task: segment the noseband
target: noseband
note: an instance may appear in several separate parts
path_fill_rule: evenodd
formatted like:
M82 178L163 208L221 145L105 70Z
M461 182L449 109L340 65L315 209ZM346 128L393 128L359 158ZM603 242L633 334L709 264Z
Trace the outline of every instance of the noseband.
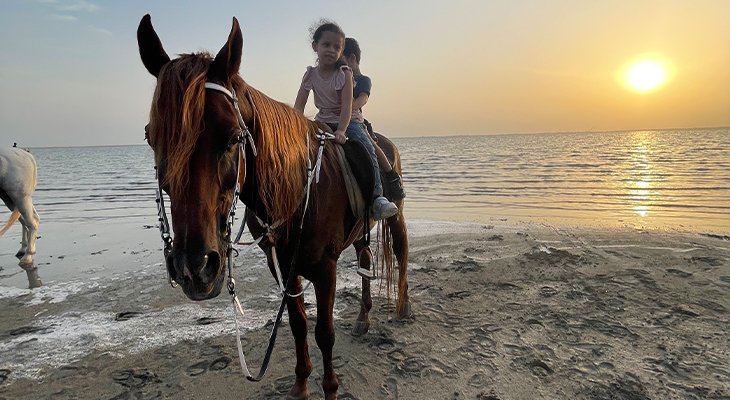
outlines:
M232 256L233 252L232 227L234 222L236 205L240 192L241 185L239 181L241 164L245 165L245 158L246 142L250 144L253 155L257 155L255 144L252 136L244 121L238 104L238 100L235 91L230 91L223 86L212 82L205 82L205 88L222 93L231 104L235 110L239 125L239 130L236 136L229 142L229 146L238 145L239 147L238 156L236 166L236 183L231 204L226 217L227 224L226 225L225 237L227 245L226 254L226 259L229 276L228 289L231 293L234 289L235 283L232 277ZM158 184L156 190L156 199L158 214L159 227L162 240L164 244L164 256L166 261L173 249L173 240L168 219L166 213L162 188L160 183L159 170L155 165L155 176ZM171 286L175 287L175 282L170 275L168 270L168 280Z

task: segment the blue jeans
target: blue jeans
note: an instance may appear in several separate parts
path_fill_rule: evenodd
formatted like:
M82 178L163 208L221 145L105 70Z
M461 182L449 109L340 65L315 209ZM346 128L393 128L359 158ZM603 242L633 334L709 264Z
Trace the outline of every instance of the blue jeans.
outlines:
M365 125L362 123L354 122L350 122L346 130L347 135L349 140L356 140L364 146L370 156L373 169L374 179L374 197L379 197L383 195L383 191L378 161L374 147L369 138ZM337 124L327 124L334 130L337 128Z

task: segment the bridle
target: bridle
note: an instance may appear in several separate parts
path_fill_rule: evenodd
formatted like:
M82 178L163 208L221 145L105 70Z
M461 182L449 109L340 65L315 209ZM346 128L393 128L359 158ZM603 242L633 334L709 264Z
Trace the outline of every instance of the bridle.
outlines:
M230 207L226 216L226 222L225 239L227 244L226 253L226 263L229 274L228 285L229 294L235 293L235 281L232 276L232 260L234 250L232 236L232 229L235 217L235 211L241 188L240 177L240 170L242 163L245 169L245 161L246 143L250 144L252 153L255 157L257 153L253 137L244 120L238 104L238 99L234 90L229 90L224 86L211 82L205 82L205 88L222 93L231 104L235 110L239 126L238 132L229 142L228 147L238 145L238 155L236 165L236 182ZM166 261L173 250L173 240L168 219L166 213L158 166L155 166L157 184L156 197L160 234L164 245L163 252ZM175 288L175 283L168 270L168 282Z

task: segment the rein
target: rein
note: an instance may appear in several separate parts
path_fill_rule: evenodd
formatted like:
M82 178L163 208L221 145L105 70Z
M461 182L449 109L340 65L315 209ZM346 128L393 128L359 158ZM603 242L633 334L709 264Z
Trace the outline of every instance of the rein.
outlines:
M296 275L294 271L299 250L302 230L309 202L310 191L313 180L319 182L320 169L325 141L334 139L334 135L320 130L317 135L318 144L317 158L313 167L309 156L307 162L307 181L303 196L304 204L301 221L298 227L292 261L286 283L283 283L283 278L280 271L275 245L271 246L272 258L277 280L281 289L282 299L270 336L268 346L259 372L256 377L252 376L247 366L243 352L240 331L238 321L238 315L244 316L243 308L235 292L235 282L232 269L233 263L233 253L240 254L232 245L237 244L242 234L246 223L245 217L235 240L232 239L232 228L234 223L236 206L239 198L241 186L239 181L241 162L246 168L245 157L246 142L250 143L253 155L257 156L254 140L242 116L235 91L229 90L224 86L211 82L205 82L205 88L223 93L235 109L240 129L229 145L239 145L236 180L231 206L227 214L225 237L227 245L226 252L226 258L228 273L227 289L231 299L237 338L237 346L241 368L247 379L256 382L260 381L267 371L269 362L275 343L279 325L281 321L287 297L300 297L307 289L311 282L299 294L291 294L286 291L293 282ZM156 190L156 198L159 226L161 238L164 244L165 261L172 252L173 241L168 220L165 209L163 193L160 181L158 166L155 166L155 176L158 183ZM267 232L252 242L240 253L245 253L258 244L265 237L273 238L274 231L283 224L283 220L268 224L256 216L258 224L266 228ZM176 285L168 271L168 281L172 287ZM307 134L307 148L309 148L309 138Z

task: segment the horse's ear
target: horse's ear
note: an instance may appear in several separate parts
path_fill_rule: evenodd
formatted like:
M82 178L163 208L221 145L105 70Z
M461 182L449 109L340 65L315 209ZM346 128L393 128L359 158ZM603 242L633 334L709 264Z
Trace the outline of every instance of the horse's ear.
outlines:
M224 82L228 81L230 77L238 73L241 62L243 46L243 36L237 19L234 16L231 30L227 42L218 53L210 67L208 75L209 79L222 81Z
M163 47L161 42L152 25L150 15L146 14L140 22L137 32L137 37L140 55L143 63L147 70L157 78L161 69L170 59Z

